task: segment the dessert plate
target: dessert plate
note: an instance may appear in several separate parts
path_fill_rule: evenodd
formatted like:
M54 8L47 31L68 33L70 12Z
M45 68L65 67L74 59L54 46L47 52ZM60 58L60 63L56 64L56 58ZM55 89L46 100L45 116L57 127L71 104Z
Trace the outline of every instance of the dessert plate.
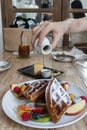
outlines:
M43 79L44 78L41 74L39 75L35 75L34 70L34 65L30 65L32 66L27 66L19 69L16 71L18 71L23 74L29 76L33 77L37 79ZM64 73L63 71L54 69L53 68L45 67L43 68L45 69L49 69L51 72L51 76L47 78L49 79L49 78L58 76Z
M8 91L7 91L2 100L2 106L3 110L7 116L13 120L14 121L20 124L28 127L37 128L45 129L54 128L58 128L70 125L80 120L85 116L87 115L87 104L85 108L80 114L72 116L65 115L63 116L62 117L58 123L54 123L50 121L51 122L41 123L36 122L29 120L31 121L25 121L27 122L20 120L17 116L17 115L15 111L17 106L20 105L24 104L28 102L27 100L22 100L18 99L14 96L10 90ZM72 83L70 83L70 87L71 85L69 92L69 93L71 92L75 94L76 96L80 96L82 95L87 96L87 93L84 92L83 89L82 89L76 85Z
M11 67L11 63L4 61L0 61L0 72L2 72L10 68Z

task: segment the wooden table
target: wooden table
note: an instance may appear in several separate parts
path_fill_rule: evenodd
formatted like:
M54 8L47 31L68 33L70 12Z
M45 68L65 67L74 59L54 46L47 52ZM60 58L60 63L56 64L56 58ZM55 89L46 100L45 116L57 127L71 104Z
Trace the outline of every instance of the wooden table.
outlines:
M34 64L41 60L42 63L42 56L38 55L31 55L31 58L29 59L18 59L17 56L14 55L10 52L5 52L0 54L0 61L3 60L7 61L12 63L12 67L10 69L3 72L0 72L0 102L0 106L2 106L2 98L7 91L9 90L10 86L10 84L14 83L18 83L23 82L34 79L34 78L22 75L21 73L17 72L17 68L18 69L22 67ZM46 66L54 68L60 70L64 71L64 74L63 74L57 78L59 79L66 80L72 82L77 85L79 86L87 92L87 68L84 68L81 66L72 62L68 62L66 63L54 61L50 55L45 57L45 64ZM33 130L34 128L27 127L19 124L12 120L6 116L2 109L2 107L0 107L0 130L6 130L4 129L11 130ZM77 130L87 130L87 116L84 117L84 118L77 122L69 126L64 127L60 128L57 128L57 130Z

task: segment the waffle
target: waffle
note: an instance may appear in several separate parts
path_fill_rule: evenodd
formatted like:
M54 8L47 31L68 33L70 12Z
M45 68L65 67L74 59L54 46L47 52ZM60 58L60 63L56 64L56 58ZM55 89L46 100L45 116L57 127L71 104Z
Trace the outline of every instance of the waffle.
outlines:
M25 96L29 101L36 101L40 98L43 97L44 93L45 95L45 90L47 86L49 81L47 80L43 80L41 81L35 81L32 83L26 84L21 86L21 94Z
M46 89L45 96L46 100L46 104L49 114L50 115L53 122L56 123L57 123L64 114L67 109L71 103L71 100L68 94L57 80L58 79L52 79L50 83L48 85Z

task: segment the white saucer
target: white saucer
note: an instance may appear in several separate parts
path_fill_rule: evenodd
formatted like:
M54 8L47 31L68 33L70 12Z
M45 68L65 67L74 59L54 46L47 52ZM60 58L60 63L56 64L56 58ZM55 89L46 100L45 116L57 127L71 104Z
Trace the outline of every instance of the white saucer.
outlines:
M11 63L4 61L0 61L0 72L2 72L10 68L11 67Z

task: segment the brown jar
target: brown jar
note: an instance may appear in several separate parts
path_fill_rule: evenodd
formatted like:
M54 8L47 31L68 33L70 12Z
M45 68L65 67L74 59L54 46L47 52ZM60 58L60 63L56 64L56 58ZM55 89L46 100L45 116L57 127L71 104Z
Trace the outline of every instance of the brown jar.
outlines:
M26 44L22 44L24 45L19 45L19 49L18 50L19 56L24 57L28 57L30 53L30 46Z

